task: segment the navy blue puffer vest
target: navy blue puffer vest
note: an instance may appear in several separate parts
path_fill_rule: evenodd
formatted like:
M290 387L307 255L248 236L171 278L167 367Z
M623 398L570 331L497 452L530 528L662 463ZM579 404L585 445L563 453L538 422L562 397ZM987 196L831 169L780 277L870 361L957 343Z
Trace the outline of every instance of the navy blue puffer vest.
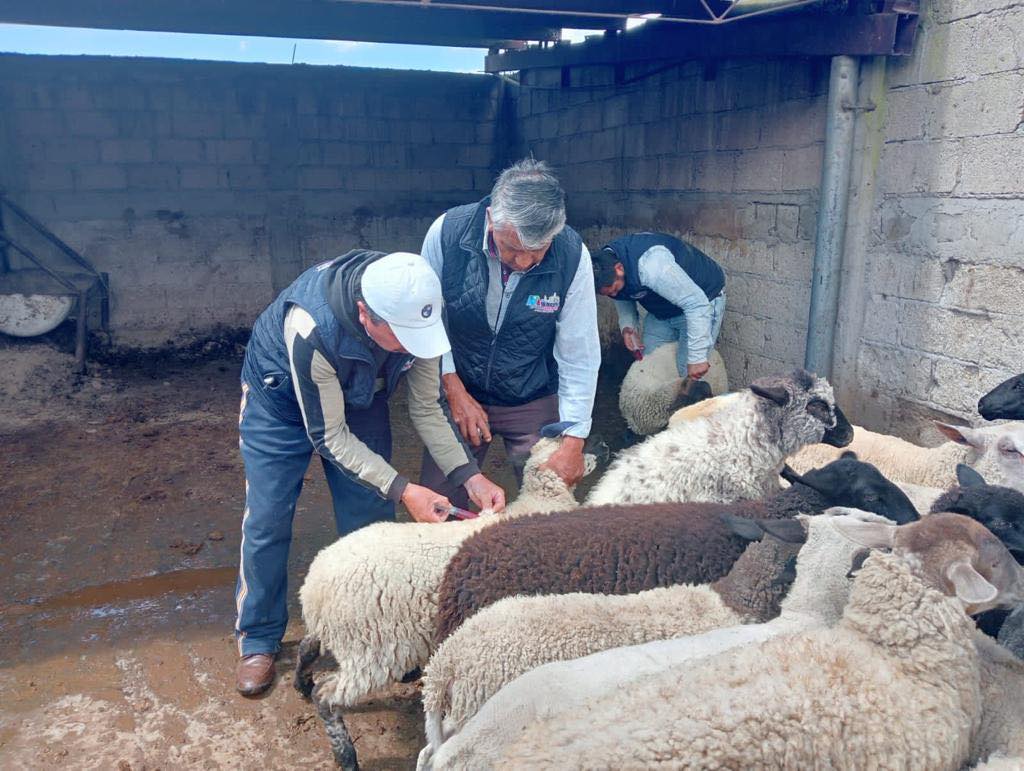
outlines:
M446 213L441 234L444 261L442 284L447 324L455 366L470 395L482 404L504 406L519 405L558 392L558 371L553 352L556 329L562 306L579 264L582 242L576 232L567 226L556 236L542 261L522 275L510 299L501 325L496 335L487 318L486 301L489 276L487 257L483 250L488 199L481 202L453 208Z
M604 248L611 250L622 264L625 272L625 284L616 297L621 300L633 300L640 303L649 313L662 320L681 315L682 310L641 283L639 275L639 259L652 246L663 246L672 253L677 263L705 294L709 301L714 299L724 290L725 278L723 270L716 262L698 249L670 235L644 232L623 237L608 244Z
M263 398L281 419L302 423L302 418L290 374L290 365L284 338L284 320L289 306L297 305L309 313L315 321L324 354L337 373L344 395L346 411L366 409L373 402L377 377L384 378L385 396L390 396L413 357L403 353L392 353L386 357L379 373L375 366L372 343L359 326L353 292L358 285L366 265L384 255L381 251L355 250L306 270L257 318L247 347L242 372L242 381L248 384L251 393Z

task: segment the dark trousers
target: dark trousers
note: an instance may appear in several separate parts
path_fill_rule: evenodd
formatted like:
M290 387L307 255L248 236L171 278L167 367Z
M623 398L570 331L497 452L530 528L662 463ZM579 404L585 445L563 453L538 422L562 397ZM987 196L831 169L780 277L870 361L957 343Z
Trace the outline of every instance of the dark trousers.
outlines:
M246 504L242 521L242 536L239 574L236 586L236 635L240 655L277 652L287 624L287 565L294 513L313 448L302 423L283 420L246 384L243 388L239 425L240 445L246 476ZM331 495L338 534L343 535L373 522L394 519L394 504L345 474L326 459L321 459ZM347 413L346 421L351 431L373 451L390 461L391 439L387 399L377 397L369 409Z
M540 429L546 425L558 422L559 418L557 395L551 395L525 404L511 407L503 406L481 405L488 416L492 437L502 437L507 455L515 473L517 483L521 484L524 465L531 449L540 437ZM424 452L420 478L421 484L447 497L455 505L462 508L469 508L469 498L464 488L452 486L427 452ZM485 443L471 449L481 470L491 443Z

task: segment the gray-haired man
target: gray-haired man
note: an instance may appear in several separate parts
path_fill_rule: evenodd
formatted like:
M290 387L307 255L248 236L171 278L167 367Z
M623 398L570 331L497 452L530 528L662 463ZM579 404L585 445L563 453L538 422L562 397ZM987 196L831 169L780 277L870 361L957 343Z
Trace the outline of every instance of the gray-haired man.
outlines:
M558 423L564 440L547 464L569 483L576 483L583 474L583 443L589 433L600 358L592 267L588 250L577 233L565 224L565 196L560 184L542 161L523 160L502 172L488 197L476 203L450 209L433 223L424 240L421 254L441 277L446 323L453 350L442 358L442 382L454 419L464 437L474 446L477 463L482 463L493 435L502 436L516 475L521 481L522 466L543 425ZM468 503L463 491L451 487L429 456L424 456L421 482L463 506Z

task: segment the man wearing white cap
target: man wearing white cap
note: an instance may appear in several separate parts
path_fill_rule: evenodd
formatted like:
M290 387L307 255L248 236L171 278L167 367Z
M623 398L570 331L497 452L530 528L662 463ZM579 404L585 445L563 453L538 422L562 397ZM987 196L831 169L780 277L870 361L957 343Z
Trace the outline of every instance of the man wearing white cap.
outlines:
M410 418L427 449L452 485L463 487L476 505L500 510L505 504L502 490L484 477L447 412L440 385L440 356L451 349L442 321L442 293L437 275L419 255L355 250L304 272L262 313L255 324L243 364L240 444L246 472L246 506L242 523L241 557L236 592L236 634L240 657L236 677L236 688L246 696L265 691L274 680L274 660L287 623L286 569L296 503L312 452L319 453L331 493L338 534L343 535L369 523L394 518L395 503L401 501L417 522L437 522L445 519L434 508L451 506L447 498L400 475L390 464L391 442L388 401L403 373L407 378Z

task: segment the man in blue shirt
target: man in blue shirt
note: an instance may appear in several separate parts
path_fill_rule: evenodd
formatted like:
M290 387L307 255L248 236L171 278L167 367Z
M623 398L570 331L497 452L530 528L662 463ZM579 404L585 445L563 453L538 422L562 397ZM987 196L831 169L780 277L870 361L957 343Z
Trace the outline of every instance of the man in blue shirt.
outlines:
M615 300L624 345L636 355L652 352L665 343L678 342L677 367L680 376L699 380L709 370L709 357L719 334L725 308L725 276L721 267L711 258L694 247L670 235L645 232L622 237L606 245L593 256L595 284L598 292ZM647 310L641 340L636 306L639 302Z

